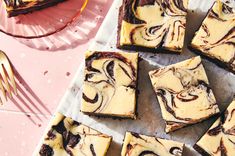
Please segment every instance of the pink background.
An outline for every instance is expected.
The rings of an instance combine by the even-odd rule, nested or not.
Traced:
[[[100,6],[100,16],[102,17],[91,35],[88,37],[91,39],[84,43],[78,44],[75,48],[52,52],[50,51],[38,51],[40,50],[30,48],[11,37],[4,34],[0,33],[0,49],[5,51],[18,73],[17,77],[20,81],[16,80],[19,86],[22,90],[19,89],[19,95],[5,102],[3,106],[0,106],[0,156],[30,156],[33,152],[44,132],[45,128],[50,120],[51,114],[55,112],[60,100],[65,92],[69,84],[81,62],[82,55],[88,47],[92,40],[108,10],[110,7],[113,0],[104,0],[104,5]],[[93,2],[90,0],[89,4]]]

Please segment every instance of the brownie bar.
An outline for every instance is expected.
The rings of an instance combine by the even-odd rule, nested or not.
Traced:
[[[150,77],[154,90],[156,93],[158,101],[160,105],[163,118],[166,122],[166,126],[165,131],[170,132],[191,124],[194,124],[202,121],[214,115],[219,113],[219,111],[217,103],[211,88],[210,88],[208,79],[200,58],[201,57],[196,57],[165,67],[149,72]]]
[[[158,138],[151,136],[142,135],[137,133],[131,132],[126,132],[124,142],[122,148],[121,156],[142,156],[146,155],[167,156],[182,156],[184,144],[182,143],[170,140],[162,139],[163,138]]]
[[[195,34],[193,38],[190,46],[189,46],[192,51],[200,54],[206,56],[206,59],[207,58],[221,67],[225,68],[225,69],[235,73],[235,41],[234,37],[235,33],[234,29],[235,25],[235,10],[224,3],[217,1],[212,6],[198,31]]]
[[[201,155],[212,156],[221,155],[231,156],[235,155],[235,114],[234,116],[235,108],[235,97],[232,102],[222,116],[218,119],[215,122],[211,127],[199,140],[194,146],[195,150],[197,150]]]
[[[28,1],[22,0],[4,0],[6,8],[7,14],[8,12],[8,17],[10,17],[17,16],[21,14],[25,14],[30,13],[34,11],[43,9],[49,7],[50,7],[66,0],[45,0],[41,1],[37,0]]]
[[[110,145],[112,138],[113,137],[108,136],[97,131],[91,128],[73,120],[70,118],[66,117],[59,113],[57,113],[53,121],[49,131],[47,133],[44,139],[40,149],[38,153],[36,154],[39,156],[51,156],[56,155],[54,156],[61,155],[59,156],[76,155],[90,155],[105,156]]]
[[[121,49],[136,50],[142,49],[142,51],[157,52],[178,53],[182,51],[183,44],[184,40],[187,10],[188,0],[177,0],[177,2],[174,0],[164,0],[160,2],[159,1],[145,0],[136,1],[132,0],[123,0],[123,4],[119,9],[118,28],[117,37],[117,47]]]
[[[83,90],[83,94],[81,106],[81,112],[91,115],[102,116],[108,117],[108,116],[120,118],[129,118],[136,119],[136,101],[137,79],[138,57],[138,53],[108,52],[93,52],[87,51],[85,61],[86,62],[85,69],[84,81]]]

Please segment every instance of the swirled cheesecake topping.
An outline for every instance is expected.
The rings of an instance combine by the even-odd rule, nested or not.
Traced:
[[[50,129],[46,135],[42,144],[40,150],[37,155],[40,156],[96,156],[105,156],[106,153],[111,142],[112,138],[75,121],[70,118],[68,118],[59,113],[57,113]]]
[[[195,146],[194,146],[197,151],[205,155],[216,156],[234,156],[235,154],[235,97],[234,99],[222,116],[218,119],[216,121],[212,126],[201,139],[197,142]]]
[[[149,48],[164,48],[173,51],[181,51],[183,46],[185,32],[186,16],[187,14],[188,0],[124,0],[121,9],[120,7],[119,22],[118,43],[118,47],[121,48],[125,46],[137,46]]]
[[[135,118],[136,98],[137,69],[138,57],[138,53],[131,53],[99,52],[87,52],[85,60],[86,63],[83,90],[82,100],[81,111],[85,113],[97,115],[105,115],[121,117],[126,117]]]
[[[218,1],[219,2],[215,2],[213,6],[204,20],[200,28],[196,33],[192,41],[191,46],[202,54],[207,56],[220,62],[220,64],[227,66],[232,72],[235,72],[235,10],[232,8],[223,3]]]
[[[200,57],[194,57],[194,58],[172,65],[152,71],[149,73],[152,84],[157,96],[161,109],[163,118],[166,122],[166,132],[169,132],[178,129],[187,125],[199,122],[219,112],[218,105],[216,104],[216,100],[213,93],[211,89],[204,69]]]
[[[131,132],[127,132],[125,136],[125,137],[122,149],[121,156],[182,156],[183,148],[184,144],[174,141],[164,139],[142,135],[135,133]]]

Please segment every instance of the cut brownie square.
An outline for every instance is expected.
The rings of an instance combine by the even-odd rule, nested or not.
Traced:
[[[223,115],[218,119],[216,121],[208,131],[202,137],[194,146],[194,147],[201,155],[206,156],[235,156],[235,113],[234,115],[235,109],[235,97],[232,102],[227,109]]]
[[[235,9],[234,9],[223,3],[219,1],[216,1],[208,13],[201,26],[197,32],[196,32],[194,37],[191,43],[190,48],[194,51],[205,56],[219,65],[226,68],[227,69],[234,73],[235,73],[235,17]]]
[[[137,75],[138,53],[108,52],[90,52],[90,51],[86,53],[85,60],[85,72],[83,90],[81,109],[82,112],[92,115],[105,116],[109,116],[125,118],[136,118],[136,97]]]
[[[125,137],[122,149],[121,156],[142,156],[146,155],[157,156],[182,156],[182,155],[184,144],[179,142],[169,140],[153,137],[152,137],[131,132],[127,132],[125,136]]]
[[[132,0],[123,0],[123,3],[119,10],[118,34],[117,41],[117,47],[123,49],[139,50],[140,49],[154,52],[160,49],[164,49],[175,52],[181,52],[183,47],[185,34],[186,19],[188,4],[188,0]]]
[[[108,136],[97,131],[89,127],[75,121],[70,118],[66,117],[59,113],[57,113],[48,132],[45,137],[41,146],[40,150],[37,154],[37,155],[44,156],[66,156],[71,155],[78,156],[83,155],[92,156],[96,155],[97,156],[105,156],[110,145],[112,138],[113,137]]]
[[[219,113],[218,104],[217,106],[216,100],[212,91],[209,86],[209,82],[200,57],[194,57],[194,58],[162,68],[149,72],[150,77],[153,87],[155,91],[161,108],[162,116],[166,123],[165,131],[168,132],[181,128],[187,125],[197,123],[208,118],[213,115]]]
[[[24,14],[32,12],[36,10],[39,10],[48,7],[52,6],[60,2],[66,1],[64,0],[2,0],[5,2],[6,10],[8,14],[8,17],[16,16],[20,14]]]

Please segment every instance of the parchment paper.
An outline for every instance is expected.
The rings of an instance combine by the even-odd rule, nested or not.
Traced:
[[[186,144],[186,147],[183,154],[185,156],[198,156],[197,152],[192,149],[192,145],[194,145],[198,139],[202,136],[215,120],[215,116],[203,122],[189,126],[168,134],[164,132],[165,123],[161,116],[159,104],[158,104],[149,79],[148,74],[150,70],[181,61],[190,58],[195,55],[186,48],[184,48],[184,52],[180,55],[170,54],[158,54],[139,52],[141,57],[143,58],[139,65],[139,73],[138,88],[140,92],[138,100],[138,116],[137,120],[115,120],[111,118],[99,118],[85,115],[80,112],[81,90],[83,79],[84,62],[80,67],[75,77],[60,104],[58,111],[103,133],[113,136],[113,141],[107,155],[110,156],[120,156],[122,142],[126,131],[133,131],[139,133],[150,135],[154,135],[158,137],[170,139],[182,142]],[[217,99],[217,101],[221,111],[223,111],[228,105],[231,100],[233,95],[235,92],[235,76],[229,72],[204,59],[202,61],[208,75],[211,86]],[[121,51],[116,49],[116,38],[118,13],[118,9],[122,0],[115,0],[98,33],[93,44],[90,46],[90,50],[103,51]],[[189,4],[189,10],[187,23],[185,45],[188,45],[194,33],[200,25],[208,10],[213,4],[214,0],[191,0]]]

